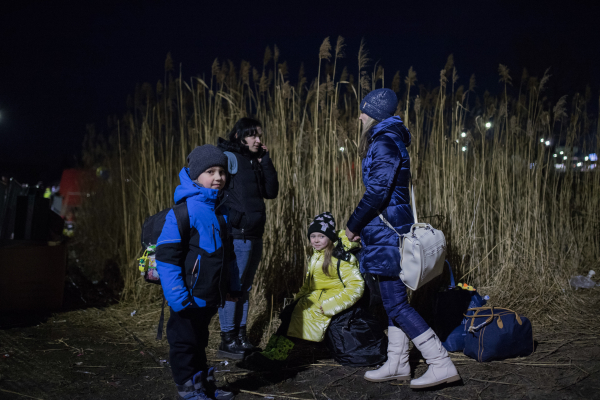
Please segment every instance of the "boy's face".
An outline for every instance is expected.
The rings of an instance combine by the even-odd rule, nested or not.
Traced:
[[[330,239],[326,236],[323,234],[317,232],[313,232],[310,236],[310,240],[312,247],[316,250],[323,250],[330,243]]]
[[[226,171],[222,167],[218,166],[214,166],[209,168],[197,177],[197,183],[201,186],[205,188],[218,190],[223,189],[226,183]]]

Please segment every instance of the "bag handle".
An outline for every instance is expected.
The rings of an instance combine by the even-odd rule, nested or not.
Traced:
[[[471,318],[471,323],[468,331],[473,332],[478,330],[482,327],[492,322],[495,316],[496,317],[500,318],[500,315],[494,313],[494,307],[481,307],[471,308],[466,311],[475,311],[473,315],[462,314],[467,318]],[[518,313],[510,309],[502,308],[500,310],[505,310],[515,314],[515,318],[518,324],[522,325],[523,323]],[[482,323],[475,327],[474,324],[476,317],[489,317]],[[489,309],[491,313],[488,315],[479,314],[480,311],[485,311]],[[501,324],[500,322],[498,326],[502,327]]]

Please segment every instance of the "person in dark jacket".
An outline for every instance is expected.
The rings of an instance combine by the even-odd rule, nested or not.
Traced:
[[[230,214],[230,218],[233,229],[234,244],[242,292],[242,297],[237,303],[227,302],[219,311],[222,341],[217,356],[235,359],[241,359],[247,353],[256,349],[249,341],[246,334],[246,326],[249,302],[249,293],[262,255],[263,245],[262,239],[266,220],[266,209],[264,199],[273,199],[277,197],[279,189],[277,173],[271,160],[267,147],[262,144],[262,128],[259,121],[249,118],[240,118],[229,133],[228,140],[219,138],[218,146],[230,159],[231,182],[226,190],[226,201]]]
[[[186,202],[190,223],[189,242],[183,245],[174,211],[169,211],[157,243],[156,254],[157,269],[160,276],[164,295],[171,309],[167,327],[171,368],[180,398],[189,400],[214,399],[229,400],[234,398],[233,393],[215,389],[214,368],[208,368],[205,351],[209,335],[208,324],[219,307],[241,295],[237,269],[228,220],[228,211],[222,200],[227,177],[227,157],[213,145],[204,145],[195,148],[188,157],[189,168],[183,168],[179,175],[181,184],[176,188],[174,197],[176,204]]]
[[[369,93],[362,101],[360,106],[363,129],[359,145],[359,151],[362,158],[363,182],[366,188],[365,193],[348,221],[346,233],[349,239],[362,241],[363,249],[360,256],[361,271],[379,275],[379,282],[383,304],[389,319],[388,336],[388,360],[380,369],[365,372],[365,379],[377,382],[392,380],[410,380],[410,367],[408,361],[408,351],[409,337],[420,351],[430,366],[423,376],[411,381],[411,388],[423,388],[456,381],[461,378],[439,339],[423,319],[408,302],[406,287],[400,278],[400,254],[397,234],[386,226],[379,216],[380,214],[401,234],[409,232],[414,220],[409,202],[410,158],[406,147],[410,145],[411,135],[399,116],[393,116],[398,104],[396,95],[391,89],[378,89]]]

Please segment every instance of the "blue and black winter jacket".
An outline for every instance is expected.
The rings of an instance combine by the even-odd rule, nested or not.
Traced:
[[[411,134],[397,115],[379,123],[373,129],[368,152],[362,163],[363,182],[367,190],[347,223],[348,230],[360,235],[363,247],[360,256],[360,271],[386,276],[398,276],[400,271],[399,239],[396,233],[386,226],[377,214],[381,213],[400,234],[409,232],[414,220],[409,200],[410,160],[406,147],[410,144]]]
[[[157,243],[156,262],[166,300],[174,311],[180,311],[188,307],[216,307],[224,305],[226,294],[230,293],[234,296],[240,289],[239,274],[233,250],[233,240],[229,230],[227,206],[217,204],[218,190],[203,188],[191,180],[188,168],[183,168],[179,174],[180,184],[176,189],[174,197],[176,204],[186,201],[188,209],[191,230],[189,240],[189,246],[182,245],[175,214],[172,209],[167,215],[163,229]]]

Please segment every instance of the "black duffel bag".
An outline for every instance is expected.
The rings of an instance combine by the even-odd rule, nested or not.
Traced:
[[[386,362],[388,339],[378,322],[360,302],[333,317],[325,335],[325,344],[335,360],[343,366],[362,367],[377,365]]]

